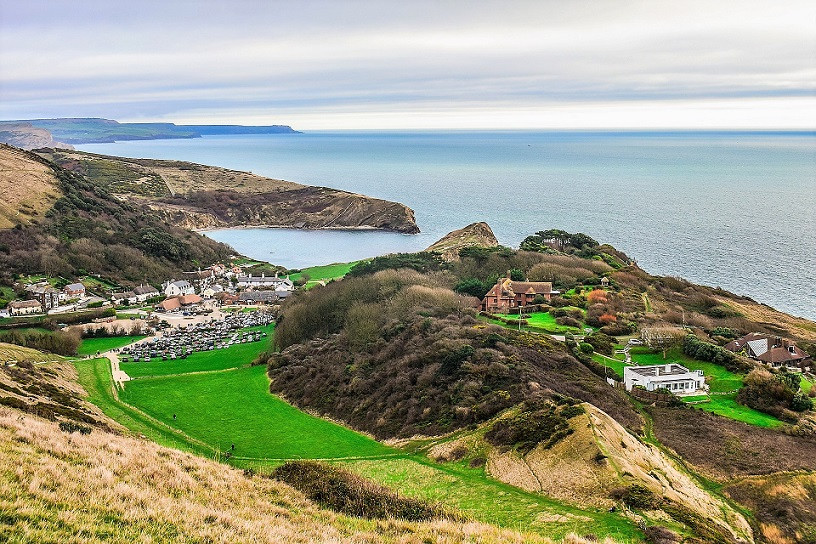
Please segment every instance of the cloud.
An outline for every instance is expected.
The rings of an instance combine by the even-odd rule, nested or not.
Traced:
[[[790,104],[800,104],[816,95],[816,33],[811,32],[816,8],[811,2],[786,2],[784,9],[772,2],[615,2],[412,3],[360,2],[143,2],[126,4],[95,2],[48,3],[0,1],[0,117],[91,115],[127,119],[192,118],[225,122],[227,114],[251,123],[271,114],[306,119],[346,120],[354,125],[411,123],[443,111],[448,122],[462,124],[477,110],[497,127],[517,127],[522,116],[510,112],[549,111],[532,119],[582,119],[581,115],[562,115],[554,112],[630,111],[633,104],[665,104],[651,109],[656,125],[665,126],[682,105],[696,100],[700,111],[710,111],[710,104],[722,104],[721,120],[731,119],[737,109],[754,116],[753,122],[786,127]],[[609,113],[604,119],[623,118]],[[277,122],[296,122],[282,117]]]

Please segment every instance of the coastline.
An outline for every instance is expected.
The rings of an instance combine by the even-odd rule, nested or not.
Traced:
[[[355,232],[359,231],[370,232],[380,232],[405,235],[406,236],[414,236],[421,234],[421,230],[415,233],[408,233],[393,229],[382,228],[365,225],[354,227],[345,226],[341,227],[328,226],[320,227],[300,227],[288,225],[240,225],[211,228],[193,229],[188,229],[197,233],[204,233],[217,231],[234,230],[273,229],[281,229],[301,231],[344,231]]]

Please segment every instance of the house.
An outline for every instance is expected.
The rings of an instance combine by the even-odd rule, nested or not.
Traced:
[[[608,277],[604,276],[601,280],[600,285],[605,288],[609,286],[610,282],[610,281]]]
[[[195,294],[195,289],[189,281],[185,280],[166,282],[163,286],[165,296],[170,297]]]
[[[13,301],[8,304],[8,309],[11,316],[29,315],[44,312],[41,303],[37,300],[30,299],[32,300],[18,301]]]
[[[508,313],[509,309],[532,304],[537,296],[542,296],[546,301],[550,301],[553,296],[560,293],[552,289],[552,282],[538,282],[514,281],[509,278],[500,278],[497,282],[488,292],[482,301],[481,307],[483,311],[494,313]]]
[[[81,283],[73,283],[68,285],[63,288],[63,292],[67,297],[72,298],[81,298],[85,296],[86,292],[85,286]]]
[[[138,287],[134,288],[133,292],[135,296],[137,302],[144,302],[149,299],[160,295],[158,290],[152,286],[148,285],[141,285]]]
[[[277,276],[266,276],[262,272],[261,276],[245,275],[237,276],[236,286],[240,288],[253,289],[258,289],[271,288],[276,291],[281,292],[289,292],[294,290],[294,283],[290,280],[288,276],[284,279]]]
[[[111,294],[111,299],[113,303],[118,305],[123,304],[128,305],[137,303],[137,299],[135,293],[132,291],[125,291]]]
[[[221,293],[225,291],[220,285],[216,284],[208,287],[202,291],[202,295],[206,298],[213,298],[216,294]]]
[[[37,284],[39,285],[30,286],[27,291],[31,298],[37,300],[45,311],[58,307],[60,303],[60,292],[47,284]]]
[[[812,359],[809,354],[797,346],[793,340],[769,334],[755,333],[750,333],[725,345],[725,349],[733,352],[742,354],[776,368],[783,366],[799,368],[806,372],[812,365]]]
[[[642,386],[648,391],[655,391],[659,389],[666,389],[673,393],[678,395],[695,393],[706,389],[705,379],[702,370],[691,371],[682,365],[674,363],[660,365],[640,366],[624,366],[624,384],[627,391],[631,391],[636,386]]]
[[[238,301],[242,304],[246,304],[250,305],[255,304],[268,304],[278,302],[288,297],[289,292],[285,291],[265,290],[258,290],[254,291],[245,291],[240,293]]]
[[[181,310],[186,310],[191,309],[201,303],[203,300],[201,296],[194,294],[182,295],[169,298],[164,301],[157,306],[157,309],[167,312],[171,312]]]

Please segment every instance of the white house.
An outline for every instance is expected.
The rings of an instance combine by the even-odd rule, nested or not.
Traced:
[[[33,300],[17,301],[13,301],[8,304],[8,308],[10,315],[15,316],[22,315],[26,315],[38,313],[42,313],[43,308],[40,302],[32,299]]]
[[[213,298],[216,294],[221,293],[226,291],[219,284],[215,284],[206,288],[202,291],[202,295],[206,298]]]
[[[691,371],[678,363],[669,363],[662,365],[638,366],[628,366],[624,368],[624,382],[626,390],[630,391],[636,386],[642,386],[648,391],[654,391],[662,388],[676,394],[688,394],[707,390],[702,370]]]
[[[195,294],[195,290],[191,283],[186,280],[180,280],[178,281],[168,282],[163,287],[165,296],[170,297]]]

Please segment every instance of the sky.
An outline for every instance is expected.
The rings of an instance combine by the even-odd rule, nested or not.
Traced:
[[[299,129],[500,129],[573,128],[816,129],[816,1],[667,1],[412,1],[174,1],[0,0],[0,120],[51,117],[102,117],[126,121],[168,121],[183,123],[287,124]]]

